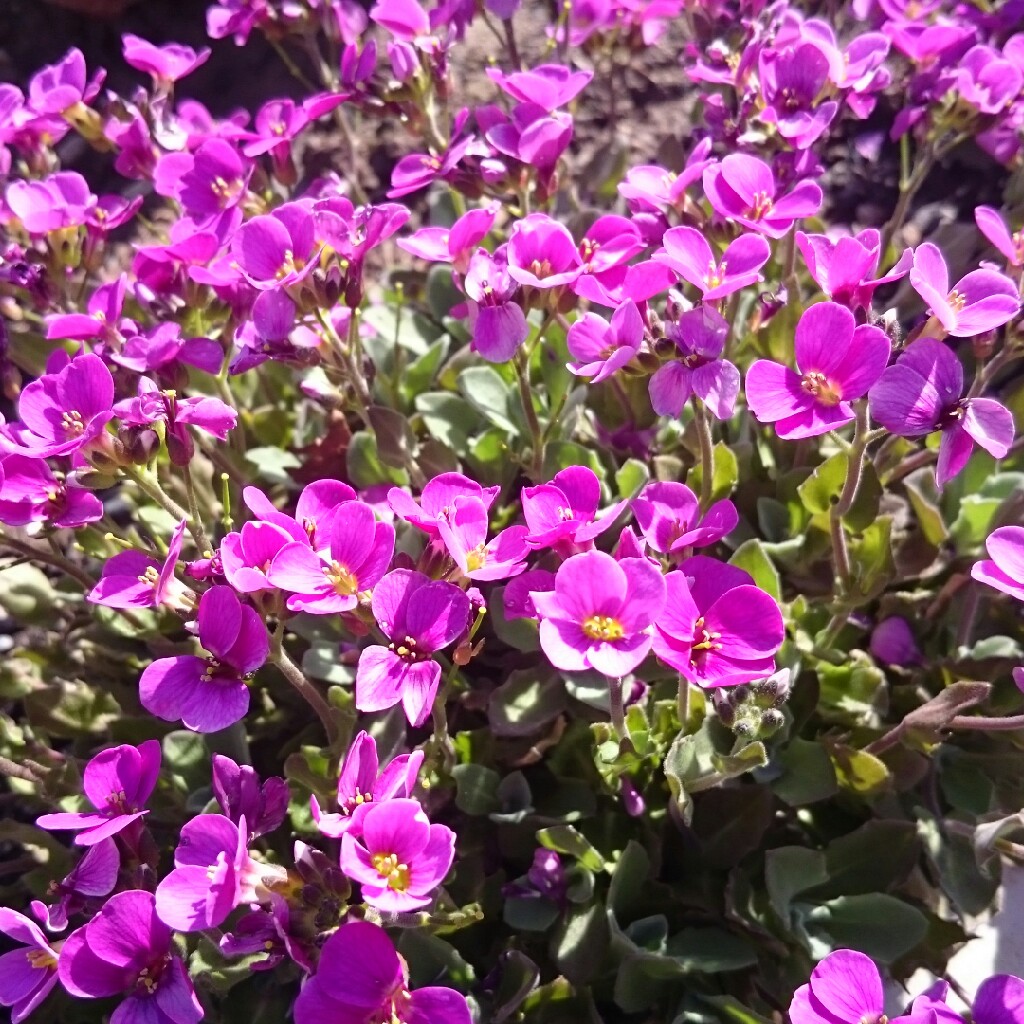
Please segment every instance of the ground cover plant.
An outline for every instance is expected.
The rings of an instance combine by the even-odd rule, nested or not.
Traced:
[[[221,117],[182,91],[211,51],[122,36],[137,86],[115,92],[76,47],[20,84],[0,84],[0,374],[8,413],[0,430],[0,604],[11,622],[0,670],[0,1001],[15,1022],[415,1024],[588,1021],[873,1024],[887,1020],[1021,1022],[1024,966],[1005,948],[990,970],[966,979],[947,965],[998,908],[1024,832],[1024,523],[1022,275],[1024,4],[906,0],[768,4],[758,0],[440,0],[221,0],[207,10],[208,35],[244,47],[263,36],[295,79],[294,95]],[[654,55],[667,61],[671,103],[644,91],[675,134],[655,151],[634,93]]]

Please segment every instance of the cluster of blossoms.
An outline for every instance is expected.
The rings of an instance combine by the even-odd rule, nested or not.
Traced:
[[[976,244],[995,247],[962,273],[932,240],[894,246],[924,175],[966,137],[1006,166],[1018,161],[1024,112],[1024,46],[1010,14],[942,3],[854,0],[858,32],[762,0],[596,0],[563,4],[544,34],[545,56],[523,62],[515,36],[518,0],[380,0],[368,13],[350,0],[222,0],[207,13],[210,37],[302,44],[322,79],[313,95],[221,119],[173,89],[211,54],[124,36],[124,60],[152,81],[129,97],[106,92],[77,49],[18,88],[0,85],[0,309],[17,327],[0,332],[0,376],[13,413],[0,427],[0,546],[81,584],[84,609],[130,644],[132,739],[88,757],[80,790],[54,770],[37,828],[74,834],[77,862],[27,914],[0,907],[0,931],[20,947],[0,957],[0,1000],[18,1024],[60,986],[70,997],[119,1000],[114,1024],[194,1024],[208,1012],[194,970],[199,936],[226,960],[300,981],[292,1010],[296,1024],[468,1024],[506,981],[470,978],[442,960],[419,987],[396,931],[469,927],[484,914],[459,905],[453,890],[567,917],[558,970],[571,975],[581,919],[571,907],[594,896],[594,872],[614,869],[571,826],[520,798],[530,768],[569,730],[569,697],[596,752],[585,783],[641,819],[650,800],[672,808],[658,819],[691,826],[693,795],[755,769],[772,779],[805,772],[764,744],[811,715],[781,708],[806,665],[828,664],[842,630],[873,628],[862,672],[921,663],[913,626],[875,603],[895,575],[889,532],[869,538],[856,506],[902,461],[934,473],[907,488],[922,519],[975,468],[1013,456],[1015,432],[1010,374],[1024,353],[1020,323],[1024,244],[1001,210],[978,207]],[[566,217],[565,171],[599,59],[662,43],[680,23],[688,29],[679,74],[693,84],[703,121],[678,169],[639,163],[620,173],[597,207]],[[843,125],[869,159],[886,141],[866,124],[899,96],[890,136],[918,154],[887,226],[824,231],[826,144]],[[516,755],[514,784],[467,772],[490,742],[480,718],[519,669],[556,694],[548,736]],[[878,969],[862,954],[841,950],[822,960],[789,1009],[793,1024],[874,1024],[885,1019]],[[112,232],[140,227],[141,198],[94,194],[82,174],[60,168],[52,146],[73,131],[173,218],[117,267]],[[501,842],[458,833],[455,815],[470,806],[502,825],[531,816],[569,831],[531,838],[522,879],[484,887],[471,857],[501,858]],[[167,724],[231,746],[170,826],[161,770]],[[363,193],[354,117],[405,122],[417,134],[375,202]],[[460,106],[450,63],[474,21],[503,31],[509,60],[486,69],[487,100]],[[973,579],[1024,601],[1024,526],[992,529]],[[347,138],[346,174],[305,175],[302,148],[327,123]],[[1016,1019],[1023,981],[1000,975],[981,986],[973,1012],[978,1024]],[[263,734],[289,720],[284,775],[263,778],[246,762],[248,728]],[[806,518],[740,476],[740,457],[786,494],[806,492]],[[860,797],[843,738],[829,735],[826,762]],[[382,287],[383,269],[403,259],[423,280],[409,291]],[[907,1018],[953,1016],[941,987],[916,1000]],[[605,923],[637,956],[673,942]],[[424,225],[416,197],[428,192],[452,209]],[[823,540],[795,553],[775,525]],[[774,560],[796,563],[796,587],[781,584]]]

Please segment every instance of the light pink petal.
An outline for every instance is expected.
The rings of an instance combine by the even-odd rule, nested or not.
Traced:
[[[1014,423],[1012,413],[1000,403],[992,399],[977,398],[967,401],[962,423],[963,428],[976,443],[996,458],[1004,458],[1012,445],[1014,437]]]
[[[857,1022],[864,1018],[875,1019],[884,1011],[884,997],[880,976],[872,960],[863,954],[852,950],[843,949],[833,952],[816,966],[810,978],[810,987],[814,997],[832,1014],[841,1021]]]
[[[800,373],[819,372],[831,377],[836,369],[842,365],[852,344],[856,323],[853,313],[844,306],[831,302],[822,302],[809,307],[797,324],[795,335],[795,357]]]
[[[748,406],[760,423],[772,422],[804,412],[814,405],[813,398],[801,387],[801,377],[791,369],[771,361],[762,359],[754,362],[747,372],[746,385],[746,395]]]

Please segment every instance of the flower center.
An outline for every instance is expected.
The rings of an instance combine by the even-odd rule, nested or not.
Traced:
[[[129,807],[127,803],[126,794],[124,790],[112,792],[108,795],[105,808],[108,813],[125,814],[134,813],[134,808]]]
[[[138,995],[152,995],[158,988],[162,974],[171,960],[171,956],[167,954],[140,970],[136,983]]]
[[[212,182],[210,187],[213,194],[221,208],[225,208],[238,194],[241,188],[241,182],[237,179],[232,179],[230,182],[222,177],[217,176]]]
[[[691,665],[697,667],[702,664],[708,652],[721,650],[723,646],[720,641],[721,633],[706,629],[704,617],[699,617],[694,624],[694,642],[691,648]]]
[[[475,548],[468,552],[466,556],[466,560],[467,570],[472,571],[480,569],[485,563],[487,559],[487,554],[484,543],[481,543]]]
[[[724,261],[720,264],[716,264],[713,258],[709,263],[708,270],[704,277],[704,284],[709,290],[718,287],[723,283],[727,269],[727,262]]]
[[[153,565],[146,568],[145,572],[137,577],[138,581],[154,587],[159,583],[159,572]]]
[[[551,275],[552,271],[552,266],[549,260],[545,259],[534,259],[526,269],[539,279],[543,279]]]
[[[609,642],[619,640],[625,636],[625,630],[622,624],[616,619],[610,616],[600,615],[593,615],[584,620],[582,627],[584,633],[589,639]]]
[[[560,522],[566,522],[574,520],[575,517],[572,509],[566,506],[562,506],[557,509],[558,518]]]
[[[967,300],[965,296],[954,289],[948,295],[947,300],[954,312],[959,312],[964,309]]]
[[[346,816],[350,816],[360,806],[366,803],[373,803],[373,793],[363,793],[357,792],[354,796],[343,802],[339,807],[340,813]]]
[[[379,852],[373,855],[371,859],[372,866],[386,882],[388,888],[400,892],[408,889],[410,882],[410,870],[408,866],[399,862],[397,854]]]
[[[757,221],[768,215],[772,210],[774,206],[774,199],[766,192],[760,191],[754,194],[752,206],[748,209],[748,216],[753,220]]]
[[[812,371],[804,374],[801,380],[801,388],[812,396],[821,404],[828,406],[836,406],[841,400],[841,394],[834,384],[823,373],[816,371]]]
[[[939,417],[937,425],[939,429],[946,429],[951,427],[958,423],[964,416],[966,412],[967,404],[966,400],[961,400],[943,409]]]
[[[338,595],[345,596],[350,596],[358,592],[358,580],[353,573],[336,561],[332,561],[330,566],[324,567],[322,571]]]
[[[34,948],[26,951],[26,958],[31,967],[35,969],[55,969],[57,966],[57,958],[52,955],[48,949]]]
[[[70,410],[62,414],[61,421],[61,425],[66,434],[73,436],[81,435],[85,429],[84,419],[81,413],[75,410]]]
[[[408,662],[416,662],[426,660],[428,654],[418,650],[418,644],[415,638],[407,635],[400,641],[395,641],[389,644],[389,650],[393,651],[397,656]]]

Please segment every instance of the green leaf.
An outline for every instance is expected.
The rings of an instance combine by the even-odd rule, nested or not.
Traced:
[[[782,922],[788,927],[790,920],[790,907],[795,896],[826,881],[828,877],[825,855],[819,851],[803,847],[790,846],[768,850],[765,855],[765,884],[771,905]]]
[[[605,867],[605,860],[593,845],[572,825],[557,825],[542,829],[537,832],[537,840],[544,848],[572,856],[578,860],[580,864],[595,872],[602,871]]]
[[[788,742],[777,755],[776,762],[784,770],[771,784],[772,791],[782,800],[791,806],[803,806],[834,796],[839,790],[831,758],[820,742],[795,737]]]
[[[281,447],[269,446],[249,449],[245,456],[246,460],[256,467],[259,476],[271,483],[280,484],[288,484],[291,479],[287,471],[301,466],[300,461],[295,455]]]
[[[928,481],[933,480],[933,474],[929,469],[926,474],[914,479],[917,474],[913,474],[904,481],[904,487],[924,537],[932,546],[937,547],[948,539],[949,533],[935,498],[925,493]],[[934,490],[934,485],[929,489]]]
[[[874,893],[840,897],[809,909],[805,916],[805,922],[808,928],[822,934],[830,949],[847,948],[855,949],[880,962],[888,964],[909,952],[923,940],[928,930],[928,921],[921,911],[904,901],[888,894]]]
[[[459,455],[464,455],[468,447],[469,437],[476,433],[481,424],[481,417],[475,408],[463,398],[447,392],[430,392],[416,396],[414,405],[430,435]]]
[[[559,906],[553,902],[544,898],[521,898],[512,896],[504,900],[502,907],[503,922],[514,930],[533,932],[545,932],[560,916],[561,912]]]
[[[377,484],[388,483],[398,485],[406,484],[408,480],[407,474],[399,469],[385,465],[380,457],[375,436],[371,431],[362,430],[355,433],[350,440],[346,455],[347,471],[351,483],[358,488],[367,488]]]
[[[384,406],[371,406],[368,410],[369,421],[375,436],[377,454],[382,463],[393,468],[403,469],[410,462],[415,444],[415,438],[409,425],[408,418],[400,411]]]
[[[668,940],[667,952],[683,972],[715,973],[740,969],[757,964],[757,954],[755,949],[746,939],[719,928],[695,928],[686,928]]]
[[[488,705],[488,717],[496,736],[527,736],[537,732],[565,709],[567,701],[564,685],[558,676],[549,672],[528,669],[512,671],[504,683],[492,692]]]
[[[853,831],[832,841],[825,850],[828,880],[810,890],[810,894],[817,899],[886,891],[903,882],[918,862],[921,851],[916,825],[907,821],[879,819],[870,821]]]
[[[718,442],[713,450],[712,500],[719,500],[729,496],[736,487],[739,477],[738,461],[735,452],[723,442]],[[696,494],[701,492],[702,468],[699,462],[690,471],[687,478],[687,483]]]
[[[813,514],[829,513],[832,505],[838,500],[847,476],[848,458],[845,452],[838,452],[814,469],[805,481],[797,487],[797,492],[804,507]]]
[[[741,543],[728,562],[749,573],[758,587],[768,593],[777,601],[781,600],[781,587],[779,575],[770,557],[759,540],[751,539]]]
[[[630,840],[616,862],[609,887],[607,898],[608,909],[613,912],[619,922],[628,921],[631,909],[640,903],[649,881],[650,871],[650,860],[645,848],[634,840]]]
[[[609,945],[610,933],[607,917],[603,907],[598,903],[591,906],[572,910],[556,934],[554,945],[555,960],[559,971],[575,985],[584,985],[599,973]]]
[[[604,480],[605,470],[596,451],[573,442],[561,441],[551,441],[544,446],[543,472],[545,480],[555,476],[558,472],[571,466],[585,466],[593,470],[600,480]]]
[[[635,496],[650,479],[649,470],[647,464],[636,459],[630,458],[625,461],[615,474],[616,487],[620,498],[627,499]]]
[[[839,786],[863,797],[875,796],[889,787],[891,777],[888,768],[880,759],[864,750],[859,750],[838,742],[833,742],[828,745]]]
[[[513,399],[513,390],[495,369],[489,366],[471,366],[459,373],[457,381],[458,390],[475,409],[491,423],[510,435],[519,436],[518,414],[513,411],[512,401],[518,402],[518,394]]]
[[[452,770],[452,775],[455,779],[457,787],[455,800],[457,807],[465,813],[472,815],[485,815],[499,810],[501,804],[498,795],[498,788],[502,777],[493,770],[478,764],[469,763],[456,765]]]

